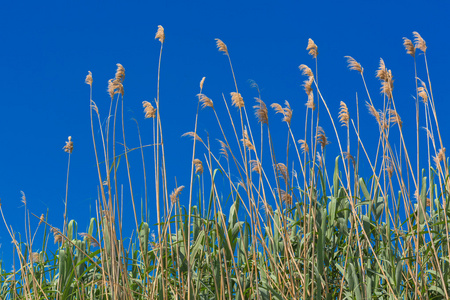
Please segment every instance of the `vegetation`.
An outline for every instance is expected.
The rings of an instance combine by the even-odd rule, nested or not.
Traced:
[[[416,76],[416,98],[417,142],[426,140],[427,152],[414,154],[403,138],[403,129],[394,98],[392,73],[381,60],[377,75],[380,81],[383,100],[381,109],[377,109],[366,85],[362,66],[351,57],[347,57],[349,68],[360,74],[369,100],[365,105],[378,127],[378,147],[375,157],[369,157],[359,130],[360,116],[359,107],[353,118],[345,102],[340,102],[340,115],[333,117],[321,92],[317,77],[317,46],[310,38],[307,49],[315,60],[315,71],[303,64],[300,69],[306,77],[304,88],[307,95],[305,129],[291,128],[292,109],[289,103],[270,105],[286,125],[285,132],[274,134],[269,125],[269,110],[254,83],[258,96],[253,108],[260,127],[251,124],[248,110],[250,101],[245,101],[239,92],[227,46],[217,38],[217,48],[228,58],[236,88],[231,94],[231,105],[224,99],[232,132],[225,132],[222,119],[216,111],[213,101],[203,93],[204,77],[201,81],[194,129],[184,135],[193,138],[191,179],[188,187],[180,186],[169,192],[159,94],[159,66],[157,95],[154,104],[143,101],[145,118],[153,122],[153,143],[151,147],[127,148],[123,111],[125,69],[119,63],[115,77],[107,83],[111,101],[108,117],[104,126],[97,105],[92,99],[93,78],[91,72],[85,79],[90,88],[91,127],[99,181],[99,199],[96,205],[97,218],[91,218],[87,233],[78,233],[76,221],[65,218],[63,230],[53,227],[42,214],[39,225],[46,227],[41,252],[33,252],[34,235],[28,230],[25,241],[19,241],[0,210],[15,247],[16,264],[10,272],[1,267],[0,299],[356,299],[448,299],[450,280],[449,200],[450,188],[448,164],[436,114],[436,109],[428,73],[425,41],[414,31],[414,41],[404,38],[404,46],[416,64],[417,52],[424,54],[418,63],[425,63],[427,80],[423,81]],[[129,153],[134,150],[141,151],[145,181],[154,183],[155,196],[145,195],[144,213],[137,211],[130,169]],[[209,136],[199,137],[197,121],[202,113],[214,114],[220,132],[220,152],[214,151]],[[133,206],[137,236],[129,238],[122,237],[123,214],[123,198]],[[326,164],[328,138],[320,125],[323,117],[331,120],[338,151]],[[117,176],[120,160],[128,175],[130,196],[122,196]],[[154,202],[158,221],[153,237],[147,212]],[[145,158],[149,151],[154,164],[154,177],[147,179]],[[165,36],[163,27],[159,26],[156,37],[161,42],[160,65]],[[51,235],[58,247],[55,254],[46,248]],[[73,144],[70,136],[64,148],[70,160]],[[285,153],[275,153],[275,143],[286,143]],[[180,194],[190,202],[186,208],[179,203]],[[339,136],[339,123],[346,129],[346,137]],[[426,136],[419,136],[419,125],[426,129]],[[421,171],[418,165],[426,160],[427,166]],[[360,172],[360,165],[365,165],[366,171]],[[286,141],[281,140],[284,133],[288,136]]]

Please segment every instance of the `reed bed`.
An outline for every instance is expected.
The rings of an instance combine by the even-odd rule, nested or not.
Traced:
[[[266,104],[256,83],[251,83],[256,92],[256,99],[244,99],[239,90],[228,48],[222,40],[216,39],[217,48],[228,60],[235,89],[222,97],[227,112],[217,112],[215,104],[204,92],[205,78],[200,80],[195,127],[184,135],[192,140],[190,181],[186,186],[175,183],[167,175],[163,120],[160,113],[160,72],[165,36],[163,27],[159,26],[155,37],[160,43],[158,78],[155,101],[143,101],[144,122],[152,122],[152,144],[132,149],[127,148],[123,112],[125,68],[118,63],[116,74],[107,84],[110,100],[109,113],[103,126],[98,105],[92,99],[94,83],[91,71],[85,79],[89,87],[92,136],[98,172],[98,199],[96,203],[96,217],[91,219],[86,232],[79,232],[76,220],[67,220],[67,207],[62,230],[49,224],[45,215],[38,216],[27,210],[25,193],[23,199],[26,215],[39,218],[39,227],[45,227],[42,245],[36,245],[28,217],[25,239],[19,240],[0,209],[6,227],[14,244],[17,260],[9,272],[0,265],[0,299],[449,299],[450,277],[449,206],[450,187],[448,163],[438,122],[427,62],[425,40],[415,31],[413,41],[404,37],[405,52],[413,57],[416,89],[416,129],[417,144],[426,142],[427,152],[420,152],[405,142],[403,124],[396,106],[393,75],[381,58],[376,75],[381,85],[381,105],[378,88],[367,87],[363,66],[352,57],[347,56],[348,68],[361,77],[354,82],[364,87],[368,101],[357,105],[357,111],[350,111],[346,103],[341,101],[339,115],[332,115],[321,91],[317,76],[318,46],[310,38],[306,49],[314,60],[314,68],[301,64],[298,69],[304,76],[305,106],[294,105],[305,110],[304,128],[291,128],[292,110],[290,102]],[[145,191],[145,204],[138,203],[132,188],[137,176],[131,173],[129,156],[141,152],[145,183],[155,185]],[[360,115],[372,119],[379,127],[371,136],[378,139],[376,154],[370,157],[360,132]],[[133,237],[123,237],[123,202],[132,206],[136,233]],[[203,114],[212,114],[217,121],[217,136],[201,135],[197,124]],[[63,148],[68,154],[66,205],[69,185],[70,157],[75,145],[70,137]],[[126,172],[130,194],[123,196],[118,173],[120,167]],[[284,122],[283,132],[270,131],[272,122]],[[149,210],[155,210],[158,224],[149,226]],[[417,74],[417,64],[425,64],[426,74]],[[333,124],[326,132],[322,125],[323,118]],[[279,143],[286,143],[285,151],[277,153]],[[149,176],[146,171],[150,161],[154,172]],[[50,251],[49,242],[56,243],[56,252]],[[370,90],[374,90],[378,100],[373,102]],[[221,149],[216,152],[217,139]],[[40,246],[42,251],[32,252]]]

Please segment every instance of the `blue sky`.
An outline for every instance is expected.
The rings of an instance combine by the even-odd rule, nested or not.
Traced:
[[[428,44],[427,54],[441,129],[445,132],[450,126],[446,113],[450,107],[448,96],[450,61],[449,50],[450,6],[448,1],[238,1],[111,1],[49,1],[45,3],[30,1],[9,1],[2,4],[0,14],[2,71],[0,77],[2,96],[0,103],[0,196],[7,221],[16,232],[24,232],[23,208],[20,199],[20,190],[26,193],[29,211],[39,215],[49,209],[49,223],[62,227],[68,155],[61,150],[68,136],[72,136],[75,148],[72,156],[69,191],[69,217],[78,220],[81,232],[93,215],[98,183],[90,129],[89,110],[89,87],[83,82],[87,72],[92,71],[94,80],[93,97],[105,117],[110,101],[106,91],[108,79],[113,78],[117,62],[126,68],[125,91],[125,115],[130,147],[138,146],[133,118],[139,122],[144,144],[151,143],[151,121],[143,119],[142,100],[152,101],[156,96],[157,67],[160,44],[153,39],[158,25],[164,26],[166,34],[161,69],[161,112],[165,134],[169,173],[169,189],[173,189],[175,176],[179,184],[188,185],[188,174],[190,170],[191,142],[180,137],[184,132],[193,130],[200,79],[206,75],[204,92],[217,103],[218,109],[224,109],[221,94],[229,95],[235,89],[226,57],[216,50],[214,38],[221,38],[228,46],[240,89],[249,111],[256,95],[247,80],[256,80],[261,90],[263,99],[267,104],[289,100],[294,110],[295,125],[302,133],[306,97],[301,86],[303,79],[297,66],[303,63],[313,66],[313,61],[305,49],[309,37],[319,46],[319,74],[321,89],[336,119],[340,101],[346,101],[351,111],[355,109],[355,93],[360,94],[360,104],[367,100],[359,74],[348,70],[344,56],[350,55],[363,65],[371,94],[380,105],[379,83],[374,75],[381,56],[393,73],[395,81],[394,96],[404,123],[407,142],[415,144],[414,99],[415,92],[413,61],[403,48],[402,37],[413,38],[412,31],[418,31]],[[0,227],[0,254],[6,263],[10,261],[12,246],[3,223]],[[212,135],[218,131],[207,112],[202,112],[199,125],[201,136],[207,129]],[[361,134],[367,137],[369,146],[371,134],[377,133],[377,124],[365,114]],[[138,197],[143,192],[139,185],[141,164],[134,165]],[[275,128],[283,128],[279,117],[272,113],[271,120]],[[425,76],[423,62],[419,56],[419,76]],[[329,125],[328,118],[323,117],[325,129]],[[329,129],[327,136],[334,136]]]

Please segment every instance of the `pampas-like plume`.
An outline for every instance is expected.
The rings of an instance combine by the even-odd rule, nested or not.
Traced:
[[[41,214],[40,218],[39,219],[39,225],[41,225],[44,221],[45,219],[44,214]]]
[[[338,115],[339,120],[342,124],[342,126],[344,126],[348,127],[349,125],[349,114],[347,105],[342,101],[340,101],[340,106],[339,117]]]
[[[389,79],[389,73],[385,65],[384,59],[380,58],[379,67],[377,71],[376,72],[376,77],[380,79],[382,81],[388,81]]]
[[[116,64],[117,68],[115,75],[115,80],[121,83],[123,83],[125,76],[125,70],[123,66],[119,63]]]
[[[203,140],[194,132],[187,132],[183,134],[182,137],[188,136],[193,138],[193,139],[198,141],[202,143],[203,143]]]
[[[314,112],[315,108],[314,97],[313,93],[310,93],[308,96],[308,100],[305,104],[306,107],[312,109]]]
[[[203,172],[203,165],[200,159],[194,159],[193,162],[195,166],[195,173],[199,173],[202,174]]]
[[[228,52],[226,44],[221,40],[217,38],[215,39],[216,41],[216,45],[218,49],[220,52],[224,52],[225,55],[228,55]]]
[[[73,150],[73,144],[71,136],[69,136],[68,139],[68,141],[66,141],[66,145],[63,148],[65,152],[71,154]]]
[[[200,88],[202,91],[204,83],[206,77],[203,77],[200,82]]]
[[[306,141],[302,139],[301,139],[299,140],[298,141],[299,145],[300,143],[300,148],[302,151],[302,153],[309,153],[309,147]]]
[[[183,185],[175,189],[174,190],[171,194],[170,197],[171,202],[174,204],[178,201],[179,197],[179,195],[181,192],[185,187]]]
[[[302,76],[303,75],[311,77],[314,77],[312,70],[306,65],[305,64],[301,64],[299,67],[299,68],[302,72]]]
[[[155,34],[155,39],[160,39],[158,40],[162,43],[164,43],[165,37],[164,28],[160,25],[158,25],[158,29],[156,35]]]
[[[254,146],[253,145],[250,140],[246,129],[244,129],[243,136],[244,137],[240,140],[243,142],[244,146],[248,148],[250,150],[256,151]]]
[[[147,101],[143,101],[144,112],[145,114],[145,118],[155,118],[156,114],[156,108],[153,107],[151,103]]]
[[[322,127],[318,126],[317,129],[317,133],[316,138],[319,144],[321,145],[322,149],[323,150],[326,146],[327,145],[331,143],[328,140]]]
[[[288,204],[288,206],[292,204],[292,196],[288,193],[285,191],[281,189],[276,191],[278,192],[279,190],[279,194],[280,192],[282,202],[286,203],[287,206]]]
[[[422,82],[422,87],[418,87],[417,89],[419,97],[422,98],[422,102],[425,103],[429,102],[428,101],[428,94],[425,83]]]
[[[225,156],[228,161],[228,150],[227,152],[228,147],[226,143],[220,140],[218,140],[221,146],[220,153],[221,155]]]
[[[313,58],[316,58],[318,54],[318,48],[317,46],[311,38],[309,38],[308,43],[306,50],[310,51],[309,52],[309,55],[313,56]]]
[[[381,86],[381,93],[383,93],[390,99],[392,98],[393,84],[394,80],[393,79],[392,72],[386,68],[384,61],[381,57],[380,62],[378,70],[376,72],[376,77],[380,79],[382,81]]]
[[[260,176],[262,173],[262,167],[260,162],[256,160],[250,160],[251,170],[253,172],[257,172]]]
[[[392,109],[388,109],[389,119],[389,123],[393,124],[397,124],[401,130],[402,127],[402,121],[399,115],[396,110]]]
[[[303,86],[305,91],[307,95],[310,95],[311,94],[313,90],[312,89],[312,85],[314,81],[314,77],[311,76],[307,79],[309,80],[305,80]]]
[[[292,117],[292,110],[288,101],[286,99],[285,102],[286,107],[284,108],[282,108],[278,103],[274,103],[270,106],[277,112],[275,113],[280,113],[284,116],[283,117],[282,121],[288,123],[290,126],[290,124]]]
[[[201,104],[202,104],[202,109],[206,107],[209,107],[214,108],[213,103],[213,101],[205,95],[200,93],[200,94],[197,95]]]
[[[232,101],[232,105],[233,105],[238,108],[243,108],[244,106],[244,102],[242,97],[240,93],[236,92],[231,92]]]
[[[20,191],[21,195],[22,195],[21,197],[21,201],[25,206],[27,203],[27,202],[25,194],[23,191]]]
[[[348,152],[344,152],[344,158],[352,163],[353,166],[355,166],[356,162],[354,157]]]
[[[63,237],[59,229],[55,227],[52,227],[51,230],[53,234],[54,238],[54,244],[58,243],[63,241]]]
[[[436,168],[440,173],[441,169],[442,171],[440,163],[441,161],[445,161],[445,153],[446,149],[445,148],[441,148],[438,153],[434,158],[433,156],[433,160],[435,164]]]
[[[364,69],[362,68],[361,64],[356,61],[353,57],[349,56],[345,56],[346,59],[347,57],[348,68],[351,70],[355,70],[361,73],[362,74]]]
[[[418,32],[414,31],[413,34],[415,38],[414,39],[415,44],[415,48],[419,49],[425,53],[427,49],[426,43],[425,41]]]
[[[255,115],[257,118],[259,123],[266,124],[268,124],[268,112],[267,108],[265,104],[261,99],[257,98],[255,98],[258,104],[252,107],[255,109]]]
[[[88,74],[85,79],[85,83],[91,86],[92,88],[93,79],[91,71],[88,71]]]
[[[405,37],[402,39],[404,40],[403,44],[406,50],[407,54],[409,54],[414,57],[415,55],[415,47],[411,40]]]
[[[370,114],[375,117],[376,120],[379,125],[380,127],[381,125],[380,113],[374,108],[374,106],[367,102],[366,103],[366,107],[367,107]]]
[[[278,163],[277,165],[276,163],[276,168],[280,175],[280,177],[282,177],[286,183],[289,182],[289,176],[287,166],[282,163]]]
[[[86,238],[91,241],[92,246],[96,247],[100,247],[100,243],[91,235],[87,233],[82,233],[84,232],[78,234],[84,238]]]

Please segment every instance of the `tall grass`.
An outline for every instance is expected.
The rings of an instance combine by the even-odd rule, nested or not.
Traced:
[[[259,94],[254,102],[243,98],[239,91],[229,51],[225,43],[217,38],[217,47],[228,59],[235,90],[223,98],[226,114],[217,112],[215,104],[203,91],[206,78],[201,79],[194,128],[184,135],[192,138],[192,161],[189,186],[177,185],[174,190],[167,189],[172,183],[167,175],[163,121],[160,112],[160,72],[165,36],[163,27],[159,25],[156,37],[161,43],[155,102],[143,102],[146,122],[153,122],[152,147],[142,144],[139,131],[139,148],[131,149],[127,147],[123,113],[125,68],[118,63],[116,75],[107,83],[111,101],[104,127],[98,106],[92,99],[93,79],[90,71],[86,79],[90,92],[91,128],[99,182],[96,218],[92,218],[86,233],[78,233],[77,221],[67,221],[67,208],[62,229],[51,226],[44,215],[39,217],[39,226],[45,226],[41,253],[32,252],[36,247],[30,224],[25,195],[26,240],[18,240],[0,208],[4,222],[15,247],[13,271],[7,271],[1,266],[1,299],[344,299],[449,299],[450,250],[448,216],[450,191],[448,163],[439,127],[426,56],[426,42],[414,31],[414,42],[404,37],[405,50],[415,59],[417,142],[426,140],[427,152],[415,155],[404,139],[402,122],[396,107],[392,73],[381,59],[377,73],[383,96],[382,105],[375,105],[365,79],[364,69],[354,58],[347,56],[349,68],[359,73],[369,101],[361,104],[356,96],[356,111],[350,111],[345,102],[340,102],[340,113],[333,117],[321,91],[318,79],[318,46],[310,38],[307,49],[315,62],[314,70],[304,64],[299,67],[306,79],[303,85],[307,96],[304,128],[291,127],[292,109],[289,103],[265,105],[256,82],[251,84]],[[133,190],[136,174],[131,173],[129,155],[134,150],[141,150],[145,182],[154,184],[154,188],[145,190],[144,211],[139,213]],[[371,158],[360,134],[360,116],[373,118],[379,130],[370,136],[378,138],[376,154]],[[199,136],[198,121],[204,114],[213,114],[217,122],[219,136]],[[123,233],[123,199],[132,205],[136,236],[124,238]],[[120,161],[126,171],[130,195],[123,195],[118,175]],[[270,106],[286,125],[284,132],[271,131],[271,123],[280,120],[268,111]],[[147,212],[154,207],[157,215],[157,235],[152,235]],[[70,137],[64,149],[68,154],[66,205],[69,191],[69,167],[73,144]],[[420,63],[426,66],[425,81],[419,79],[416,66]],[[153,160],[153,178],[147,178],[148,154]],[[324,118],[332,122],[331,132],[326,133],[321,126]],[[52,236],[57,249],[53,254],[47,245]],[[331,140],[337,144],[332,153],[326,153]],[[418,136],[420,126],[425,128],[426,138]],[[219,139],[220,151],[210,144]],[[277,153],[281,143],[286,143],[285,151]],[[253,113],[259,123],[258,127],[250,120]],[[180,198],[189,202],[187,207],[181,204]],[[147,190],[155,190],[154,196],[147,194]]]

